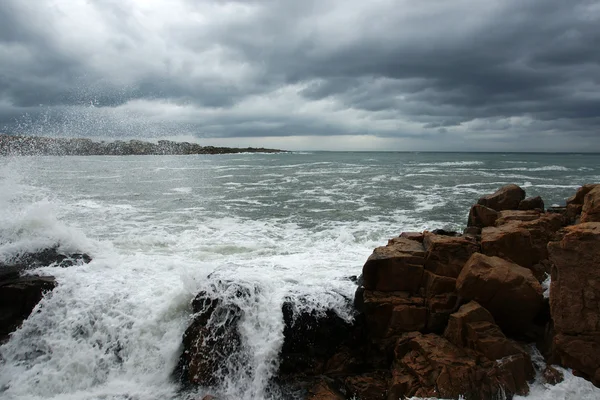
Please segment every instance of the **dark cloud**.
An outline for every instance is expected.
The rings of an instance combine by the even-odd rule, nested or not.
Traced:
[[[75,3],[65,0],[29,2],[5,0],[0,5],[0,125],[5,131],[94,136],[173,136],[179,133],[214,138],[343,135],[369,135],[407,141],[416,139],[423,149],[442,149],[460,144],[465,149],[493,149],[496,142],[514,141],[516,150],[533,149],[545,139],[543,150],[600,150],[600,51],[600,6],[597,1],[567,0],[414,1],[202,1],[182,0],[147,2],[139,0],[93,0]],[[585,138],[585,147],[578,147],[577,138]]]

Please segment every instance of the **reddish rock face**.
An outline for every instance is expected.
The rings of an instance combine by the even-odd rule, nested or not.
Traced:
[[[417,241],[422,242],[423,240],[423,233],[421,232],[402,232],[399,237]]]
[[[387,246],[380,247],[376,248],[363,267],[363,284],[366,290],[387,291],[402,291],[417,292],[422,282],[425,251],[422,244],[417,241],[404,238],[393,238]]]
[[[542,307],[543,303],[542,288],[530,270],[498,257],[490,257],[477,252],[469,259],[458,278],[456,284],[459,295],[467,299],[472,299],[477,301],[489,311],[503,331],[509,333],[518,333],[525,332]]]
[[[524,394],[528,392],[523,358],[519,356],[507,357],[497,361],[483,359],[471,350],[466,350],[456,346],[447,340],[434,334],[421,335],[412,333],[398,339],[395,351],[395,358],[389,392],[390,398],[401,398],[415,396],[426,396],[440,398],[457,398],[462,395],[467,399],[492,399],[504,391],[510,395],[516,393]]]
[[[494,226],[498,217],[498,212],[492,209],[479,204],[476,204],[471,207],[468,218],[467,226],[473,226],[477,227],[482,228],[490,226]]]
[[[573,368],[599,386],[600,381],[594,377],[600,377],[600,222],[590,222],[564,228],[565,234],[561,241],[549,243],[548,248],[552,265],[552,281],[550,289],[550,307],[556,333],[554,344],[556,355],[564,366]]]
[[[541,212],[534,210],[505,210],[498,213],[498,217],[496,221],[495,226],[500,226],[512,221],[531,221],[540,218]]]
[[[593,188],[585,195],[583,207],[582,206],[581,221],[582,223],[587,222],[600,222],[600,185],[597,185]]]
[[[566,202],[567,206],[572,204],[576,204],[583,205],[584,203],[585,196],[593,189],[600,185],[598,184],[586,184],[579,188],[574,196],[570,197]]]
[[[518,209],[521,210],[539,210],[543,212],[545,207],[544,203],[541,197],[537,196],[538,197],[533,197],[527,198],[523,200],[519,203]]]
[[[363,294],[364,302],[364,312],[367,324],[367,328],[370,335],[375,338],[382,338],[389,337],[412,331],[419,331],[425,328],[427,321],[427,310],[424,298],[411,296],[406,292],[379,292],[366,290]]]
[[[521,201],[525,199],[525,191],[517,185],[511,184],[502,187],[493,194],[482,197],[478,200],[478,204],[482,205],[497,211],[508,210],[516,210],[518,207]]]
[[[424,239],[423,243],[426,251],[425,269],[435,274],[448,277],[457,278],[465,263],[473,253],[479,251],[479,247],[476,241],[472,237],[467,237],[438,235],[431,232],[424,232]]]
[[[330,383],[323,379],[314,384],[308,391],[306,398],[306,400],[343,400],[346,398],[331,386]]]
[[[481,237],[481,249],[482,253],[488,256],[495,256],[510,260],[524,267],[531,267],[536,260],[533,250],[533,246],[530,233],[527,229],[523,228],[516,222],[512,222],[498,227],[488,227],[483,229]]]

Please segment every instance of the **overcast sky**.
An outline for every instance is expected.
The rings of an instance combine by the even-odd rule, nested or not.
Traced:
[[[271,146],[291,149],[414,150],[477,150],[600,151],[600,1],[596,0],[317,0],[247,1],[153,0],[0,0],[0,132],[70,136],[141,138],[164,137],[193,138],[207,144]]]

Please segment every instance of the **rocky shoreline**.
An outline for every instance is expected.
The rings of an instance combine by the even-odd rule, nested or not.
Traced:
[[[572,369],[574,373],[600,387],[600,185],[584,185],[561,207],[545,208],[542,198],[525,198],[525,191],[515,185],[507,185],[490,195],[482,197],[470,210],[467,226],[463,233],[442,231],[404,232],[373,252],[364,265],[354,299],[347,299],[356,312],[352,324],[331,310],[320,312],[298,311],[291,300],[283,303],[284,338],[273,383],[295,398],[316,399],[396,399],[413,397],[483,399],[510,398],[528,393],[530,383],[536,378],[553,385],[562,380],[562,374],[552,364]],[[182,337],[183,348],[174,376],[184,386],[214,387],[235,368],[244,368],[243,338],[237,326],[244,310],[226,299],[249,300],[253,294],[236,282],[214,280],[212,291],[199,293],[192,302],[192,321]],[[54,278],[26,275],[28,269],[51,264],[66,267],[89,262],[91,258],[84,254],[62,254],[57,247],[37,253],[21,255],[7,265],[0,265],[0,297],[3,301],[0,337],[2,341],[26,319],[46,292],[56,286]],[[531,360],[534,352],[542,355],[547,366],[543,369]],[[211,293],[228,294],[217,297]]]
[[[274,153],[287,152],[283,150],[262,148],[237,148],[206,146],[201,146],[195,143],[160,140],[156,143],[147,142],[138,140],[106,142],[96,142],[86,138],[62,138],[27,136],[16,136],[4,134],[0,134],[0,156],[14,155],[27,156],[36,156],[43,155],[60,156],[75,155],[79,156],[96,155],[177,155],[210,154],[257,153]]]

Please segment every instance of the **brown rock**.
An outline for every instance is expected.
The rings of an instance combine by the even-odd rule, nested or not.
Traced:
[[[423,233],[421,232],[402,232],[400,235],[401,238],[404,238],[421,242],[423,241]]]
[[[566,224],[565,217],[559,214],[551,213],[544,213],[539,218],[531,221],[527,221],[519,223],[519,226],[529,231],[531,238],[532,250],[532,264],[534,264],[542,262],[548,258],[548,253],[547,246],[550,241],[558,240],[561,236],[560,231]]]
[[[515,393],[527,393],[528,387],[523,372],[519,372],[519,363],[524,360],[518,356],[505,357],[497,362],[488,360],[480,361],[476,353],[456,346],[447,340],[434,334],[401,337],[398,341],[395,352],[395,358],[389,394],[391,398],[401,398],[415,396],[433,396],[437,398],[457,398],[462,395],[467,399],[493,399],[505,390],[509,396]],[[521,370],[525,370],[521,364]]]
[[[600,384],[595,378],[600,368],[600,222],[591,222],[567,227],[563,230],[565,234],[560,242],[550,242],[548,248],[552,265],[552,280],[550,290],[550,307],[555,330],[554,345],[555,355],[563,366],[579,371],[583,376],[593,381],[596,385]]]
[[[548,365],[544,370],[542,374],[543,378],[545,382],[551,385],[555,385],[563,381],[564,379],[564,375],[563,373],[552,366]]]
[[[345,397],[338,391],[327,381],[325,379],[321,379],[310,388],[307,393],[306,400],[345,400]]]
[[[476,204],[471,207],[468,218],[467,226],[471,227],[472,226],[482,228],[489,226],[494,226],[496,222],[498,216],[498,212],[492,209],[479,204]]]
[[[560,333],[575,334],[600,333],[600,223],[594,222],[570,226],[564,229],[565,234],[561,242],[552,242],[548,244],[548,248],[553,266],[550,293],[550,303],[552,316],[556,331]]]
[[[476,300],[490,312],[502,330],[508,333],[518,333],[526,331],[531,323],[543,306],[542,288],[529,269],[524,268],[498,257],[490,257],[477,252],[469,259],[458,278],[456,284],[459,295],[467,299]]]
[[[564,214],[567,219],[571,222],[574,222],[579,218],[583,208],[583,204],[570,204],[566,206],[566,209]]]
[[[526,198],[519,203],[518,209],[521,210],[539,210],[543,212],[545,208],[544,202],[540,196]]]
[[[479,199],[478,204],[485,206],[497,211],[508,210],[516,210],[523,199],[525,199],[525,191],[517,185],[510,184],[502,187],[492,194],[483,197]]]
[[[465,263],[473,253],[479,251],[479,247],[477,243],[473,238],[439,235],[429,232],[424,232],[424,245],[426,252],[425,269],[435,274],[455,278],[458,276]]]
[[[454,344],[460,347],[467,347],[467,324],[474,322],[489,322],[494,323],[494,320],[491,314],[476,301],[472,301],[460,307],[458,311],[450,315],[447,328],[444,333],[444,337]]]
[[[507,210],[498,212],[498,217],[495,223],[495,226],[500,226],[512,221],[531,221],[540,218],[541,212],[534,210]]]
[[[416,241],[405,238],[393,238],[388,246],[380,247],[376,248],[363,267],[363,284],[366,290],[389,291],[402,291],[417,292],[422,282],[423,270],[425,252],[422,244]]]
[[[586,184],[579,188],[574,196],[570,197],[566,202],[567,206],[572,204],[576,204],[583,205],[585,197],[590,191],[598,186],[598,184]]]
[[[425,271],[424,274],[423,286],[425,289],[425,294],[429,297],[442,294],[448,293],[455,292],[456,288],[456,279],[450,277],[438,275],[433,273],[429,271]]]
[[[372,373],[348,377],[344,382],[349,392],[349,398],[355,398],[363,400],[373,400],[386,399],[387,395],[389,375],[389,371],[381,371]]]
[[[600,185],[597,185],[592,189],[585,195],[584,202],[581,215],[581,222],[600,222]]]
[[[526,229],[522,227],[516,221],[499,227],[488,227],[483,229],[481,237],[481,250],[483,254],[490,256],[495,256],[510,260],[524,267],[531,267],[534,263],[534,259],[533,246],[530,232]]]
[[[405,332],[418,331],[423,330],[427,323],[427,310],[424,299],[420,297],[413,297],[407,292],[380,292],[365,290],[363,295],[364,299],[364,312],[369,333],[372,337],[381,338],[399,335]]]

